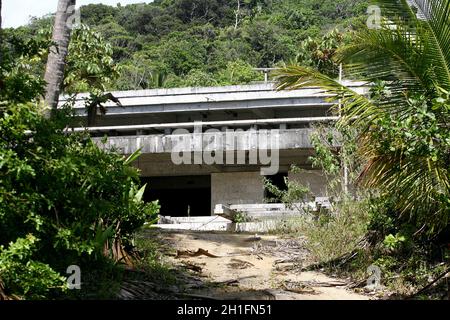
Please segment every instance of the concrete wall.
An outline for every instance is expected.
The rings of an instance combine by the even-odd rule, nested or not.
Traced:
[[[211,213],[216,205],[217,204],[250,204],[263,203],[264,199],[264,187],[262,181],[262,177],[259,172],[237,172],[235,173],[213,173],[211,176],[211,198],[212,202]]]
[[[321,170],[305,170],[299,173],[295,173],[289,172],[288,178],[292,181],[296,181],[300,183],[309,187],[311,191],[314,196],[318,196],[320,197],[327,196],[327,189],[326,191],[327,183],[326,178]]]
[[[131,154],[140,149],[143,154],[162,153],[203,151],[210,150],[222,151],[245,150],[266,149],[267,146],[269,149],[276,148],[280,150],[313,149],[309,138],[314,131],[314,129],[303,129],[271,130],[262,130],[232,131],[228,133],[220,132],[192,134],[193,133],[166,135],[149,135],[131,136],[109,137],[105,143],[103,143],[103,138],[93,138],[93,141],[98,144],[101,148],[109,150],[113,148],[124,154]]]

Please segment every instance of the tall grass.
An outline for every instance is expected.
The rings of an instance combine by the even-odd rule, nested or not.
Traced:
[[[366,235],[370,217],[365,202],[359,202],[351,200],[345,200],[340,203],[335,204],[330,211],[317,213],[311,212],[299,217],[290,218],[280,222],[274,233],[289,234],[299,236],[304,236],[308,239],[306,245],[312,256],[318,263],[331,261],[351,252],[358,248]]]

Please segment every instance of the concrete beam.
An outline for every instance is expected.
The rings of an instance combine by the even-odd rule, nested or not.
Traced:
[[[131,154],[140,149],[143,154],[182,152],[202,152],[211,150],[218,151],[252,151],[264,149],[264,143],[267,143],[266,147],[270,150],[277,147],[278,150],[301,149],[312,149],[313,147],[310,141],[310,135],[315,131],[312,129],[290,129],[286,130],[278,130],[236,131],[228,133],[221,132],[207,133],[201,133],[198,139],[196,134],[162,135],[134,136],[109,137],[105,144],[102,143],[103,138],[92,138],[101,147],[107,149],[115,149],[124,154]],[[227,137],[233,144],[228,144]],[[277,140],[278,146],[273,142]]]
[[[145,90],[122,92],[111,92],[119,100],[122,107],[110,101],[104,104],[107,110],[107,116],[122,115],[203,111],[208,112],[216,110],[264,109],[271,108],[319,106],[330,106],[334,103],[328,101],[333,96],[318,88],[306,88],[298,90],[284,91],[275,91],[273,83],[255,85],[202,88],[192,88]],[[74,109],[78,116],[86,116],[85,103],[86,94],[80,94],[76,99]],[[363,94],[367,91],[367,84],[354,82],[346,82],[356,92]],[[68,98],[63,96],[60,101],[60,105],[64,104]]]
[[[175,130],[176,129],[190,129],[200,125],[207,128],[209,127],[214,128],[240,127],[255,126],[261,125],[284,126],[288,124],[308,124],[312,123],[337,121],[339,117],[303,117],[299,118],[294,118],[259,119],[241,120],[221,121],[195,122],[173,123],[152,124],[142,125],[107,126],[98,127],[78,128],[68,129],[69,132],[82,132],[86,131],[93,132],[107,132],[111,131],[120,132],[125,132],[141,130],[160,130],[164,131],[167,129]]]

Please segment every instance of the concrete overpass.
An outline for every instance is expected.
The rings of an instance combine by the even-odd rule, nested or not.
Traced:
[[[87,95],[78,96],[75,103],[75,112],[78,118],[74,131],[88,130],[98,144],[107,149],[113,148],[124,154],[130,154],[139,149],[144,153],[135,164],[141,171],[142,179],[149,183],[148,200],[161,199],[163,215],[208,215],[217,204],[262,204],[267,193],[262,182],[262,176],[267,175],[276,184],[282,186],[284,177],[288,176],[310,186],[312,192],[318,196],[326,195],[325,181],[321,172],[312,169],[308,159],[313,153],[310,139],[313,123],[326,123],[338,119],[331,113],[332,97],[315,88],[276,92],[271,83],[244,86],[143,90],[139,91],[113,92],[114,96],[119,99],[121,106],[111,102],[104,104],[107,110],[106,116],[99,116],[95,127],[85,128],[86,114],[84,104]],[[362,83],[345,83],[361,94],[367,90]],[[306,170],[302,173],[295,175],[288,173],[288,168],[294,164]],[[272,167],[277,160],[277,170],[265,170]],[[102,137],[108,135],[107,143],[102,143]],[[68,99],[62,98],[62,104]]]

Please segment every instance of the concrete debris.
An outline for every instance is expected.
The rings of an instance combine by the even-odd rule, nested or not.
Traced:
[[[313,202],[299,203],[294,203],[288,206],[288,205],[281,203],[248,204],[230,204],[232,205],[217,204],[214,210],[214,214],[222,216],[234,222],[236,216],[239,214],[244,215],[251,219],[283,218],[286,217],[304,215],[306,212],[317,211],[321,209],[330,209],[332,205],[329,197],[316,197]]]
[[[171,230],[180,230],[203,231],[232,231],[233,227],[232,221],[217,215],[213,216],[193,217],[180,217],[160,216],[158,224],[154,226],[160,229]]]
[[[256,232],[265,233],[275,230],[280,226],[280,222],[283,219],[302,216],[307,212],[319,210],[323,208],[328,209],[332,206],[328,197],[317,197],[315,202],[307,203],[299,203],[288,206],[284,204],[275,203],[253,204],[241,204],[229,205],[217,204],[214,210],[215,215],[211,216],[176,217],[164,216],[160,216],[158,224],[154,227],[169,230],[211,231],[236,232],[241,233],[245,232],[254,233]],[[245,217],[244,221],[237,218]]]

